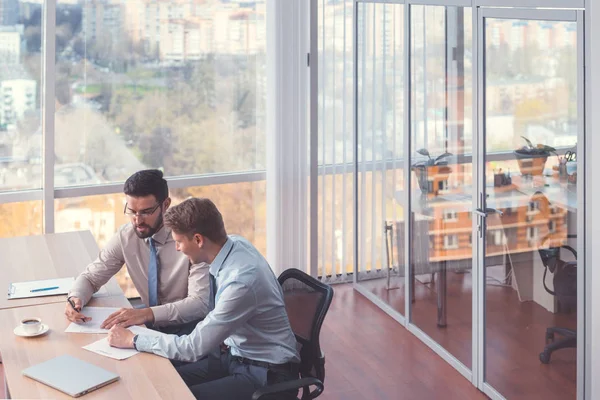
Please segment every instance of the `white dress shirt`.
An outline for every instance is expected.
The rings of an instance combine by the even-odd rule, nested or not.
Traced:
[[[210,266],[210,272],[216,279],[217,291],[215,301],[215,309],[209,313],[205,319],[197,325],[194,331],[188,336],[164,335],[158,337],[139,334],[135,347],[140,351],[151,352],[172,359],[187,361],[196,361],[206,356],[223,342],[229,346],[232,355],[275,364],[281,364],[289,362],[299,362],[296,339],[290,325],[284,302],[282,289],[268,263],[255,247],[242,237],[231,235]]]

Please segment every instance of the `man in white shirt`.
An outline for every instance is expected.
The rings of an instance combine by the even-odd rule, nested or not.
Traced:
[[[159,336],[135,335],[130,331],[118,326],[112,327],[107,339],[112,346],[150,352],[172,359],[194,362],[180,367],[178,371],[195,396],[202,399],[250,399],[254,391],[263,386],[298,378],[299,356],[296,347],[296,340],[285,309],[282,290],[274,274],[263,256],[244,238],[226,233],[222,217],[215,205],[208,199],[191,198],[170,209],[165,215],[165,223],[172,231],[178,250],[187,255],[192,263],[206,262],[210,264],[211,292],[214,296],[214,308],[190,335],[178,337],[174,335]],[[223,341],[228,350],[217,350]]]

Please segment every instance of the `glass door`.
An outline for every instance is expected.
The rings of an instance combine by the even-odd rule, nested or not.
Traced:
[[[583,310],[577,305],[583,298],[583,286],[578,284],[583,274],[583,252],[577,250],[583,242],[583,151],[584,142],[583,119],[583,53],[582,48],[583,12],[557,10],[478,9],[479,141],[477,207],[473,214],[478,226],[479,337],[478,344],[479,357],[478,384],[492,398],[514,398],[573,399],[577,398],[578,365],[583,365],[578,353],[578,332],[583,335]]]

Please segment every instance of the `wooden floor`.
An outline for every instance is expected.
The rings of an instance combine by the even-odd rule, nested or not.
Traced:
[[[333,302],[324,323],[321,335],[321,344],[326,356],[326,368],[325,391],[318,399],[340,399],[347,400],[362,399],[421,400],[436,399],[455,400],[488,399],[463,377],[413,335],[382,311],[348,285],[336,285]],[[4,383],[0,378],[0,398],[4,398]],[[0,377],[4,376],[0,363]]]
[[[336,285],[332,306],[326,317],[321,334],[321,344],[326,356],[326,368],[325,391],[319,399],[372,399],[417,400],[438,399],[453,400],[486,399],[487,397],[476,389],[461,375],[407,330],[348,285]]]
[[[487,336],[486,381],[508,399],[526,399],[567,400],[576,398],[576,349],[564,349],[553,353],[551,363],[547,365],[542,364],[538,357],[545,344],[545,329],[550,326],[568,327],[572,329],[576,328],[576,313],[568,314],[552,314],[533,301],[519,302],[516,291],[509,287],[488,284],[486,288]],[[446,349],[465,365],[471,367],[472,308],[471,303],[471,274],[448,272],[448,282],[447,325],[444,329],[437,326],[437,299],[435,282],[428,284],[416,283],[415,288],[416,301],[413,306],[413,323]],[[360,283],[397,310],[404,310],[404,289],[386,290],[384,280],[379,279]]]

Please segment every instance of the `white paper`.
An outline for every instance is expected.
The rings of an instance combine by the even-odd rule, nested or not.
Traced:
[[[112,314],[121,308],[105,307],[84,307],[81,312],[84,315],[92,318],[92,320],[84,323],[78,323],[72,322],[64,332],[71,333],[98,333],[102,334],[108,333],[108,329],[103,329],[99,326]]]
[[[82,348],[107,357],[120,360],[129,358],[139,353],[134,349],[122,349],[110,346],[106,337]]]
[[[93,343],[82,347],[85,349],[107,357],[119,360],[123,360],[131,357],[139,352],[134,349],[122,349],[110,346],[106,337]],[[139,326],[132,326],[127,328],[135,334],[141,334],[155,336],[166,335],[163,333]]]
[[[33,281],[10,283],[8,290],[8,299],[15,299],[37,297],[56,295],[67,294],[74,282],[73,276],[68,278],[62,278]],[[48,288],[51,287],[58,287],[57,289],[32,292],[32,290],[44,288]]]

